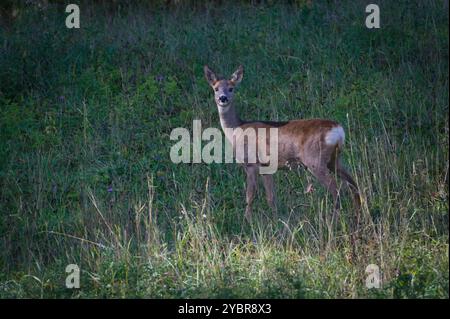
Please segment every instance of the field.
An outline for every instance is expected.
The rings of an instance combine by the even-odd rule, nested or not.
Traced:
[[[177,1],[173,4],[117,1],[113,4],[80,2],[81,29],[66,29],[64,6],[51,3],[40,7],[35,4],[20,7],[14,19],[0,28],[0,298],[449,298],[449,240],[448,1],[379,1],[381,29],[368,29],[365,25],[367,1],[292,1],[288,3],[242,1],[231,3]],[[342,123],[347,133],[343,161],[357,181],[363,202],[361,227],[353,255],[349,227],[355,209],[346,195],[337,228],[330,227],[332,200],[307,170],[279,171],[276,175],[279,219],[272,218],[261,189],[255,203],[253,223],[245,223],[245,172],[235,164],[173,164],[170,159],[170,132],[178,126],[192,130],[192,120],[201,119],[203,128],[220,126],[212,91],[203,77],[203,64],[228,77],[240,63],[245,67],[244,79],[234,98],[243,119],[284,120],[299,118],[330,118]],[[66,265],[77,264],[81,270],[80,289],[66,289]],[[380,268],[381,288],[366,288],[366,267],[372,263]],[[304,191],[311,182],[315,191]]]

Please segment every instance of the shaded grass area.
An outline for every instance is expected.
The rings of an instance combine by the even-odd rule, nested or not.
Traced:
[[[266,5],[216,5],[209,3],[191,8],[180,5],[168,9],[125,5],[110,10],[100,5],[81,5],[81,29],[66,30],[64,7],[24,8],[11,30],[1,30],[0,79],[0,270],[0,297],[153,297],[382,298],[448,298],[448,16],[444,1],[380,1],[382,29],[369,31],[364,25],[366,1],[350,1],[337,4],[324,2]],[[363,199],[362,226],[355,256],[351,256],[349,222],[354,213],[350,201],[344,201],[338,229],[330,228],[331,200],[318,184],[315,192],[305,194],[306,184],[316,182],[307,171],[280,171],[276,176],[280,221],[271,216],[262,196],[256,201],[254,224],[244,223],[244,175],[235,164],[173,164],[169,157],[171,130],[176,127],[191,128],[193,119],[201,119],[203,128],[220,126],[210,90],[201,71],[205,63],[229,76],[239,63],[245,66],[244,80],[235,97],[241,118],[272,120],[323,117],[339,120],[346,129],[345,163],[357,180]],[[65,289],[66,266],[73,262],[81,267],[81,289]],[[380,266],[383,288],[367,290],[365,269],[370,263]]]

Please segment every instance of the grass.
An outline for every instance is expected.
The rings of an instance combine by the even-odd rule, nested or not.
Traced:
[[[449,124],[448,117],[448,16],[444,1],[379,1],[382,28],[369,30],[364,26],[366,1],[271,3],[254,5],[243,2],[233,5],[206,3],[191,5],[181,3],[169,6],[81,4],[81,29],[66,30],[64,7],[51,4],[42,9],[32,5],[21,9],[13,25],[1,29],[0,80],[0,298],[253,298],[449,298],[448,217]],[[315,181],[307,171],[279,171],[276,176],[280,220],[273,219],[260,191],[254,211],[255,221],[250,225],[244,222],[244,178],[242,170],[234,164],[173,164],[169,157],[171,129],[178,127],[191,128],[193,119],[201,119],[203,128],[220,126],[210,90],[201,72],[204,63],[228,76],[241,62],[245,67],[244,79],[235,99],[242,118],[272,120],[323,117],[341,121],[347,133],[344,161],[358,182],[363,198],[362,226],[355,256],[351,254],[349,223],[354,213],[350,200],[345,200],[337,230],[329,228],[331,200],[318,184],[314,193],[304,193],[307,184]],[[73,262],[81,268],[81,289],[65,288],[65,267]],[[382,288],[366,289],[366,268],[371,263],[381,267]]]

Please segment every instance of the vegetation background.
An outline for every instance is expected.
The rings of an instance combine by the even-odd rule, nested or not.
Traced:
[[[269,298],[449,298],[448,219],[449,128],[448,115],[448,1],[377,1],[381,12],[381,29],[365,28],[365,6],[374,1],[177,1],[80,1],[81,29],[66,29],[65,1],[2,1],[0,44],[0,298],[135,298],[260,297]],[[171,130],[176,127],[191,128],[193,119],[201,119],[203,126],[221,127],[211,93],[201,71],[204,63],[226,76],[242,63],[246,74],[235,99],[242,118],[273,120],[324,117],[341,121],[347,133],[344,161],[357,180],[363,199],[363,224],[354,257],[351,253],[348,224],[354,213],[350,201],[345,201],[337,230],[330,227],[331,200],[318,184],[313,193],[304,193],[307,184],[316,182],[306,171],[276,173],[280,220],[271,217],[262,195],[258,198],[252,225],[244,223],[244,179],[242,170],[234,164],[173,164],[169,157]],[[74,263],[81,267],[81,289],[66,289],[66,265]],[[380,289],[366,289],[367,265],[379,265],[383,284]]]

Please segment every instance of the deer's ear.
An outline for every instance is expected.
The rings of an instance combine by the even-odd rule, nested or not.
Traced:
[[[231,81],[236,85],[240,83],[243,77],[243,67],[241,64],[236,71],[232,74],[230,81]]]
[[[216,81],[217,83],[217,78],[213,71],[206,65],[204,67],[204,74],[207,81],[212,87]]]

